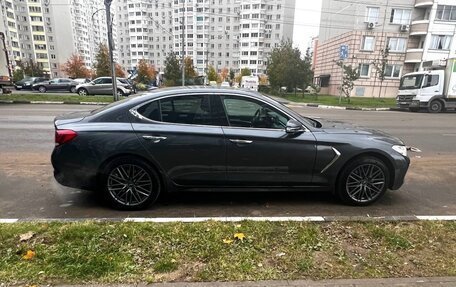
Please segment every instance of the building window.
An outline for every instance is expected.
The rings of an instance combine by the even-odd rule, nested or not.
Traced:
[[[410,24],[411,18],[411,10],[409,9],[399,9],[393,8],[391,12],[390,23],[395,24],[401,24],[405,25]]]
[[[400,76],[402,66],[400,65],[387,65],[385,69],[385,77],[388,78],[399,78]]]
[[[405,52],[406,48],[406,43],[407,39],[405,38],[389,38],[388,41],[388,47],[390,50],[390,52]]]
[[[373,51],[374,49],[374,45],[375,37],[371,36],[364,36],[363,39],[362,43],[361,50],[368,51]]]
[[[366,7],[366,15],[365,22],[369,22],[378,23],[378,21],[380,9],[379,7]]]
[[[432,35],[430,49],[445,50],[449,50],[450,48],[451,36],[447,35]]]
[[[442,5],[438,5],[436,16],[437,21],[438,20],[445,21],[456,21],[456,6]]]
[[[368,64],[363,63],[359,64],[359,76],[364,78],[368,78],[369,77],[370,65]]]

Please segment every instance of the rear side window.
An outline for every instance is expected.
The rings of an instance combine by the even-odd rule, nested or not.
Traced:
[[[137,110],[139,114],[151,120],[172,123],[174,123],[204,125],[213,125],[213,121],[211,115],[211,108],[209,96],[203,95],[197,95],[193,96],[182,96],[166,98],[152,102],[141,107]]]

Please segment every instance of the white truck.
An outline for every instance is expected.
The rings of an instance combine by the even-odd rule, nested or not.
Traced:
[[[437,113],[447,109],[456,109],[456,58],[451,59],[435,61],[423,63],[423,67],[427,69],[426,71],[416,72],[405,74],[401,79],[397,99],[397,106],[401,108],[407,108],[411,111],[418,111],[421,109],[425,109],[432,113]]]
[[[0,32],[0,94],[6,93],[8,91],[6,87],[10,86],[12,85],[11,80],[12,77],[11,72],[9,68],[9,63],[7,51],[5,41],[5,34],[2,32]]]
[[[241,88],[250,89],[248,90],[258,91],[259,81],[258,77],[256,76],[242,76],[241,83]]]

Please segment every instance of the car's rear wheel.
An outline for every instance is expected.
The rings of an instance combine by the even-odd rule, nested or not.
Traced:
[[[76,87],[73,86],[72,88],[71,86],[69,91],[72,93],[76,93]]]
[[[78,95],[82,96],[86,96],[88,95],[88,91],[86,89],[82,88],[80,88],[80,90],[79,88],[77,92],[78,94]]]
[[[337,193],[343,202],[352,205],[363,206],[371,204],[383,196],[389,184],[389,173],[387,167],[383,161],[375,157],[366,156],[354,160],[347,165],[340,174],[337,187]]]
[[[46,87],[42,86],[41,85],[38,89],[39,92],[44,93],[47,91]]]
[[[123,157],[114,160],[108,164],[105,170],[103,182],[104,184],[104,196],[108,203],[114,208],[124,210],[140,210],[146,208],[156,201],[161,191],[161,187],[158,175],[146,162],[136,158]]]

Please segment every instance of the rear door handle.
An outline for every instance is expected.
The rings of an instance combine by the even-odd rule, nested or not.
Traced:
[[[230,139],[230,142],[238,144],[250,144],[254,141],[249,140],[235,139]]]
[[[142,138],[149,141],[153,141],[153,143],[158,143],[163,140],[166,140],[167,138],[168,137],[159,136],[155,136],[145,135],[141,137],[144,137]]]

